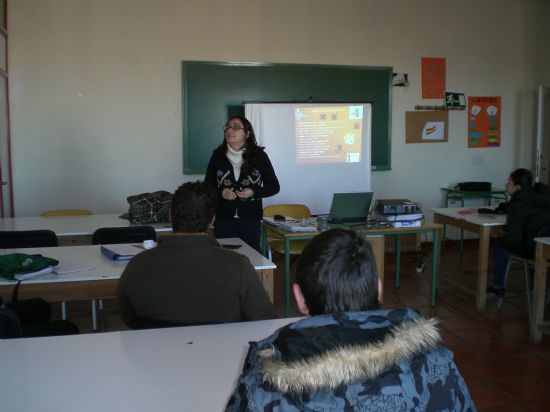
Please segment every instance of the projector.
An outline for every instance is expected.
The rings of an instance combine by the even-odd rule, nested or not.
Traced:
[[[416,203],[406,199],[380,199],[376,201],[376,208],[378,212],[385,214],[413,214],[417,212],[417,207]]]

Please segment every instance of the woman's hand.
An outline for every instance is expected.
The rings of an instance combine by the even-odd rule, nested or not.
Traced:
[[[235,200],[237,196],[233,190],[228,188],[224,188],[222,192],[222,197],[226,200],[231,201]]]
[[[241,191],[237,191],[235,192],[236,196],[237,196],[242,199],[246,199],[254,196],[254,192],[253,190],[249,188],[246,188]]]

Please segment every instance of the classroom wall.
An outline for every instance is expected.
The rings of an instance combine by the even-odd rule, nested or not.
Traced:
[[[372,186],[378,198],[404,197],[421,202],[425,211],[442,204],[440,188],[469,180],[487,180],[502,187],[510,170],[519,166],[531,167],[533,159],[532,100],[536,74],[527,69],[536,54],[527,52],[528,42],[538,35],[527,21],[537,18],[532,1],[502,0],[383,0],[156,0],[18,0],[9,2],[9,58],[15,204],[17,216],[35,215],[52,208],[87,208],[96,213],[113,213],[126,211],[126,195],[163,189],[173,191],[182,182],[202,177],[182,175],[182,133],[181,60],[243,61],[392,66],[396,72],[408,72],[410,87],[393,89],[392,170],[373,173]],[[467,149],[467,111],[450,112],[449,143],[404,144],[405,111],[414,110],[414,105],[435,103],[421,100],[420,57],[447,57],[447,89],[471,95],[502,96],[502,147],[489,149]]]
[[[550,0],[535,0],[530,6],[530,10],[533,10],[533,16],[529,22],[533,32],[533,53],[535,57],[533,67],[535,83],[537,86],[540,85],[550,86],[550,48],[548,44],[550,37]]]

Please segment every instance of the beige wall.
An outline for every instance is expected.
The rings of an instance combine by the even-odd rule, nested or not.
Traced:
[[[533,0],[534,6],[532,6],[534,13],[533,19],[529,23],[534,30],[533,43],[533,49],[535,56],[535,61],[533,65],[533,70],[537,85],[541,85],[550,86],[550,48],[549,44],[550,34],[550,0]]]
[[[404,197],[421,202],[425,210],[441,205],[440,187],[466,180],[489,180],[502,187],[509,171],[518,166],[532,167],[532,88],[527,43],[535,34],[528,30],[529,2],[514,0],[196,0],[17,0],[9,3],[9,48],[15,200],[17,216],[34,215],[49,208],[84,207],[98,213],[125,211],[125,197],[142,191],[173,190],[183,181],[198,177],[182,175],[181,60],[246,61],[394,66],[394,71],[409,73],[410,87],[393,89],[392,171],[373,173],[372,184],[377,198]],[[502,147],[491,149],[466,149],[466,111],[450,112],[449,143],[405,145],[404,140],[404,111],[413,110],[416,104],[433,102],[421,100],[420,58],[424,56],[447,57],[447,89],[471,95],[502,95]]]

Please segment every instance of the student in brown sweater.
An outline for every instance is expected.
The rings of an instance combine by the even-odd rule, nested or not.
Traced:
[[[216,203],[216,190],[204,182],[190,182],[182,185],[173,196],[171,211],[173,235],[161,236],[156,248],[140,253],[129,262],[120,279],[118,290],[118,299],[121,316],[128,326],[135,329],[140,328],[196,324],[233,322],[274,318],[277,314],[252,265],[246,257],[233,251],[222,249],[216,240],[206,233],[213,222]]]

